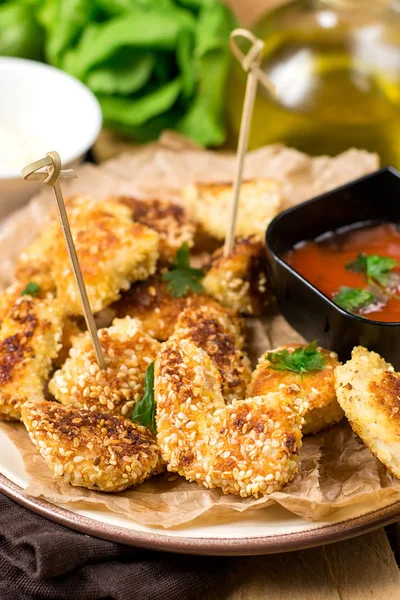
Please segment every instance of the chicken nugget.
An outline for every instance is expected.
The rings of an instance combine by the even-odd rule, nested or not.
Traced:
[[[245,314],[253,315],[259,315],[268,304],[272,295],[270,287],[267,282],[265,255],[265,245],[255,236],[236,238],[231,255],[227,258],[223,254],[223,248],[218,249],[212,256],[209,263],[207,272],[202,282],[205,292],[223,305],[227,307]]]
[[[155,375],[155,387],[157,440],[168,470],[179,474],[207,488],[221,488],[224,494],[235,494],[245,497],[271,493],[281,488],[294,477],[297,471],[298,456],[302,435],[301,431],[302,413],[307,406],[302,400],[282,391],[225,404],[221,391],[221,374],[207,353],[191,341],[173,338],[163,344],[156,362]]]
[[[281,187],[277,180],[260,178],[242,182],[239,204],[237,223],[237,235],[244,236],[255,234],[260,238],[264,237],[267,225],[279,211],[282,204]],[[182,192],[185,205],[205,232],[220,240],[224,240],[227,232],[232,201],[233,183],[196,183],[185,187]]]
[[[51,368],[52,360],[56,358],[61,340],[62,321],[61,309],[57,301],[53,299],[44,300],[25,295],[18,299],[4,318],[0,330],[0,418],[6,420],[20,420],[20,406],[32,396],[39,396],[43,394],[43,390]]]
[[[120,290],[127,290],[132,282],[145,279],[155,271],[158,254],[158,233],[141,224],[132,222],[130,209],[124,204],[114,201],[96,201],[89,197],[79,196],[68,200],[66,204],[72,232],[92,311],[98,312],[120,297]],[[82,315],[82,309],[78,291],[64,241],[60,233],[53,251],[52,274],[57,286],[57,293],[68,315]]]
[[[364,347],[358,346],[353,349],[351,359],[335,369],[335,383],[338,400],[348,419],[352,428],[378,460],[384,464],[393,475],[400,478],[400,374],[394,371],[393,366],[376,353],[368,350]]]
[[[158,342],[145,333],[139,320],[128,317],[124,319],[115,319],[111,327],[99,330],[99,338],[106,363],[105,370],[99,367],[88,331],[74,338],[69,358],[65,362],[60,370],[56,371],[49,383],[49,391],[61,404],[74,405],[86,409],[116,415],[129,415],[133,407],[143,394],[146,368],[154,361],[159,347]]]
[[[149,430],[120,416],[113,416],[107,413],[88,410],[71,406],[63,406],[55,402],[33,400],[25,403],[22,407],[22,420],[32,441],[53,473],[72,485],[105,492],[119,492],[138,484],[149,478],[158,468],[160,457],[159,450],[154,438]]]
[[[277,391],[287,388],[288,393],[292,392],[308,402],[308,408],[304,416],[303,434],[314,434],[338,422],[343,418],[344,414],[336,398],[334,379],[334,370],[339,364],[336,353],[320,348],[317,349],[323,358],[324,362],[323,368],[319,370],[311,370],[302,374],[288,370],[275,370],[268,359],[268,352],[260,357],[257,368],[253,373],[247,392],[248,396],[258,396]],[[306,346],[299,344],[291,344],[282,346],[269,352],[275,353],[285,350],[291,355],[297,348],[305,348]]]

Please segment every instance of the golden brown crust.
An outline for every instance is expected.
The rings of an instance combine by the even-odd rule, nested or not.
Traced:
[[[220,306],[214,304],[202,306],[186,308],[180,315],[176,323],[174,334],[175,339],[192,340],[197,347],[202,349],[209,355],[222,377],[222,393],[225,400],[229,401],[245,397],[246,389],[251,377],[251,368],[249,360],[243,349],[244,345],[242,330],[242,320],[234,314]]]
[[[51,266],[53,261],[53,253],[56,245],[61,234],[59,224],[53,221],[46,224],[38,237],[21,254],[16,263],[14,274],[16,280],[20,283],[21,290],[30,282],[34,282],[40,286],[40,295],[44,295],[48,292],[54,292],[56,287],[52,272]]]
[[[371,381],[369,385],[369,391],[373,394],[380,409],[386,416],[389,420],[400,412],[400,376],[398,373],[386,371],[382,375],[377,381]],[[397,433],[400,441],[400,419],[397,428]]]
[[[131,212],[128,207],[115,201],[96,201],[89,197],[79,196],[68,199],[66,203],[71,227],[92,310],[95,314],[120,297],[120,289],[128,289],[133,281],[145,279],[154,272],[158,253],[158,236],[156,232],[138,223],[132,223]],[[81,315],[82,309],[64,241],[59,235],[52,254],[52,274],[57,286],[57,293],[65,308],[67,315]]]
[[[122,417],[112,416],[106,413],[62,406],[54,402],[38,402],[32,401],[24,404],[22,408],[22,419],[33,442],[53,473],[72,485],[107,492],[118,492],[140,483],[149,477],[156,471],[160,460],[159,451],[154,438],[150,431]]]
[[[117,199],[129,207],[132,211],[133,220],[155,230],[159,236],[159,259],[161,263],[173,263],[177,251],[184,242],[188,242],[189,246],[193,246],[193,240],[195,232],[195,226],[184,208],[177,204],[167,200],[152,199],[144,200],[124,196]]]
[[[223,248],[219,248],[212,256],[209,263],[207,272],[202,282],[205,292],[214,298],[223,305],[246,314],[260,314],[270,301],[272,293],[267,281],[266,268],[266,253],[264,243],[255,236],[237,237],[230,256],[226,258],[223,254]]]
[[[282,203],[281,186],[276,180],[261,178],[242,182],[239,204],[237,224],[237,234],[246,236],[256,234],[261,240],[265,234],[266,228],[270,221],[278,213]],[[198,224],[210,235],[222,241],[226,237],[227,226],[232,199],[233,187],[231,182],[227,183],[198,183],[187,186],[182,191],[184,202]]]
[[[127,317],[123,319],[115,319],[112,326],[106,329],[99,330],[99,337],[106,363],[106,369],[99,368],[88,332],[74,338],[69,357],[60,370],[55,373],[49,384],[49,390],[60,403],[67,405],[71,404],[93,411],[99,411],[115,415],[129,415],[133,407],[143,394],[145,372],[150,363],[154,361],[160,344],[143,331],[140,321]]]
[[[253,373],[251,382],[247,391],[248,396],[256,396],[279,390],[282,385],[293,388],[296,394],[308,401],[309,407],[304,416],[303,434],[315,433],[340,421],[343,417],[343,412],[337,401],[334,380],[334,370],[339,364],[336,353],[320,348],[321,353],[325,359],[325,367],[321,370],[301,374],[289,371],[277,371],[271,368],[271,364],[267,358],[267,353],[260,357],[257,368]],[[291,354],[296,348],[305,347],[300,344],[290,344],[271,350],[275,352],[285,349]]]
[[[54,300],[40,300],[26,295],[17,300],[3,321],[0,330],[0,418],[7,420],[20,420],[20,407],[30,397],[40,396],[43,392],[43,388],[50,371],[52,360],[57,356],[61,334],[61,312],[58,303]]]

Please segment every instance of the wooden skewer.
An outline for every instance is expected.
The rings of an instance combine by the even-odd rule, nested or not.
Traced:
[[[79,262],[71,231],[63,197],[59,181],[60,178],[75,178],[76,175],[73,170],[61,170],[61,160],[59,154],[54,151],[46,154],[46,157],[34,162],[27,166],[22,170],[22,175],[25,180],[32,181],[40,181],[53,188],[60,222],[79,294],[87,327],[90,335],[96,356],[100,368],[104,369],[106,366],[94,318],[91,309]],[[46,171],[39,171],[44,168]]]
[[[249,31],[245,29],[234,29],[230,35],[230,41],[231,51],[241,64],[244,70],[248,73],[240,129],[236,159],[232,200],[228,228],[224,246],[224,257],[230,256],[234,244],[240,194],[243,176],[244,161],[248,147],[248,142],[257,87],[259,80],[269,92],[274,92],[274,86],[260,68],[261,61],[264,44],[261,40],[257,38]],[[252,45],[246,55],[241,51],[236,42],[237,38],[245,38],[250,41]]]

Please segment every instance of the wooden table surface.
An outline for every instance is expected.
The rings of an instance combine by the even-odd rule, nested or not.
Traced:
[[[219,588],[203,600],[400,600],[400,572],[385,529],[380,529],[374,532],[346,541],[308,550],[258,557],[246,557],[235,561],[235,568],[219,581]],[[241,24],[246,26],[253,22],[270,7],[277,4],[283,0],[225,0],[235,11]],[[129,148],[127,144],[109,132],[103,132],[95,149],[96,159],[103,160]],[[393,547],[397,544],[400,552],[400,525],[393,525],[389,531]]]

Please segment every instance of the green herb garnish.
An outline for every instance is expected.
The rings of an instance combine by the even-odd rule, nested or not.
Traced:
[[[28,295],[32,296],[36,296],[40,291],[40,285],[34,282],[29,282],[26,287],[25,287],[21,293],[21,296]]]
[[[185,296],[190,292],[203,293],[203,287],[200,282],[203,276],[203,273],[201,269],[192,268],[190,265],[190,257],[189,246],[187,242],[184,242],[177,252],[171,269],[166,272],[162,275],[163,280],[168,282],[167,289],[174,297],[181,297]]]
[[[276,352],[271,352],[267,353],[267,359],[269,360],[271,368],[277,371],[289,371],[296,372],[302,375],[307,372],[321,370],[325,367],[325,358],[317,348],[317,342],[313,341],[305,347],[296,348],[292,353],[289,353],[287,349]]]
[[[343,286],[339,290],[333,297],[334,302],[343,309],[349,312],[354,312],[365,309],[373,303],[374,303],[375,299],[374,295],[369,291],[358,288],[354,288]]]
[[[152,362],[146,370],[145,377],[145,389],[143,397],[135,405],[131,414],[131,421],[148,428],[155,434],[156,432],[155,411],[154,388],[154,362]]]
[[[386,287],[389,283],[389,278],[391,270],[397,266],[397,262],[394,258],[375,255],[366,255],[360,253],[356,259],[346,265],[346,269],[349,271],[360,273],[365,275],[367,279],[370,283],[374,282],[377,283],[383,287]]]

